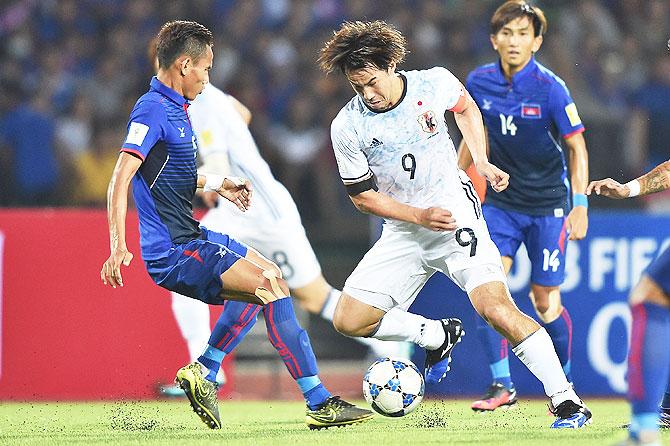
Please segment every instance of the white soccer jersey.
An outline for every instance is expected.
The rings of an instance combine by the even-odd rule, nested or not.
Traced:
[[[334,150],[341,177],[346,186],[370,179],[373,175],[380,192],[389,196],[402,203],[421,208],[437,206],[450,210],[459,225],[481,216],[481,210],[473,188],[466,175],[458,168],[456,150],[449,134],[445,120],[445,113],[462,107],[464,99],[464,90],[459,80],[445,68],[437,67],[427,70],[400,72],[405,83],[404,95],[392,109],[382,112],[376,112],[367,108],[358,94],[343,108],[332,123],[331,134]],[[402,222],[390,221],[392,227],[397,227]]]
[[[245,121],[234,107],[231,97],[209,83],[203,91],[192,103],[188,110],[197,139],[199,152],[199,156],[206,160],[209,155],[215,153],[227,154],[230,166],[230,175],[243,177],[250,180],[254,189],[251,208],[243,214],[250,221],[276,221],[288,218],[295,219],[295,205],[286,188],[274,178],[268,165],[262,157]],[[218,206],[233,206],[229,203],[222,203]]]
[[[203,92],[194,100],[188,111],[198,141],[199,155],[206,160],[208,156],[215,154],[227,156],[230,172],[212,172],[219,174],[227,174],[249,178],[254,189],[251,207],[245,213],[227,200],[220,198],[218,206],[208,211],[201,221],[204,226],[218,232],[229,234],[239,241],[253,247],[265,256],[273,260],[280,268],[290,288],[295,289],[307,285],[321,274],[321,269],[303,228],[297,208],[287,189],[274,178],[267,163],[261,156],[246,123],[233,105],[234,99],[212,85],[207,85]]]

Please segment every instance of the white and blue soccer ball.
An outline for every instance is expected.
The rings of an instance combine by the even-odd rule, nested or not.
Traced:
[[[376,361],[368,368],[363,380],[363,393],[366,400],[376,412],[382,415],[392,417],[400,417],[408,414],[415,410],[422,400],[424,395],[425,387],[423,376],[416,366],[409,360],[397,358],[383,358]]]

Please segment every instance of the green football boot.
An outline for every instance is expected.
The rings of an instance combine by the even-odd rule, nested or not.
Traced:
[[[181,368],[177,373],[175,381],[182,388],[189,400],[191,406],[196,413],[207,426],[212,429],[221,429],[221,423],[218,409],[217,396],[217,384],[207,380],[202,374],[202,366],[196,361]]]
[[[306,417],[306,424],[311,430],[343,426],[359,423],[369,420],[374,416],[372,411],[359,408],[354,405],[343,400],[338,396],[330,396],[327,400],[314,410],[307,408]]]

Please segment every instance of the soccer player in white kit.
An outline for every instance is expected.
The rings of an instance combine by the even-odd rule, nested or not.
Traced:
[[[209,83],[190,106],[188,112],[198,140],[199,156],[203,161],[202,169],[221,175],[237,176],[249,179],[254,188],[254,203],[247,212],[243,213],[223,200],[218,201],[218,194],[205,192],[202,197],[212,207],[202,219],[201,224],[209,229],[234,235],[235,239],[258,250],[263,255],[271,259],[281,268],[283,277],[303,309],[331,321],[341,292],[330,285],[323,277],[319,263],[308,240],[296,206],[287,189],[274,178],[268,165],[261,156],[248,127],[252,113],[236,99]],[[195,362],[210,337],[208,305],[172,291],[172,309],[181,332],[186,342],[191,360]],[[255,322],[257,312],[245,311],[245,304],[230,302],[224,306],[224,312],[229,312],[232,331],[241,339]],[[410,343],[383,341],[370,338],[357,338],[369,347],[373,357],[409,357]],[[177,386],[161,386],[161,393],[170,396],[181,396],[184,392]],[[226,339],[226,352],[236,345],[235,339]],[[222,383],[224,379],[221,371],[217,379]]]
[[[445,122],[445,113],[452,112],[471,152],[477,170],[498,192],[506,188],[510,176],[487,161],[485,132],[480,111],[464,87],[447,69],[440,67],[418,71],[395,71],[407,52],[405,38],[392,26],[380,21],[362,22],[345,22],[322,49],[319,61],[325,73],[340,70],[357,94],[340,112],[332,123],[331,136],[340,174],[352,201],[359,210],[386,218],[381,238],[368,252],[347,280],[333,319],[335,328],[343,334],[413,342],[426,349],[426,381],[437,382],[447,373],[451,351],[462,335],[462,323],[456,319],[431,320],[406,311],[430,276],[437,271],[444,273],[467,293],[476,311],[490,324],[510,341],[517,356],[542,383],[556,418],[552,428],[578,428],[588,423],[591,415],[566,378],[547,332],[516,307],[509,294],[499,252],[491,240],[473,187],[465,173],[458,169],[456,151]]]

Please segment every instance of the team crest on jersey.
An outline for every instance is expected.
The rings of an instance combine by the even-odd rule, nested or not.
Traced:
[[[429,110],[421,114],[417,119],[423,131],[429,133],[434,133],[437,129],[437,121],[433,112]]]

